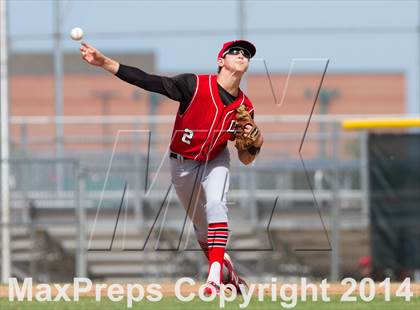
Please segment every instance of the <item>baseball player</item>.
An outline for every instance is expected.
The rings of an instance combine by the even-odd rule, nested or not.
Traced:
[[[234,140],[240,161],[247,165],[255,159],[263,143],[263,136],[253,121],[254,108],[250,100],[240,89],[240,81],[248,68],[250,60],[256,53],[256,47],[246,40],[237,40],[224,43],[217,56],[218,71],[216,75],[199,75],[187,73],[169,77],[148,74],[140,69],[121,64],[105,55],[84,41],[80,49],[82,57],[87,63],[103,68],[124,81],[149,91],[159,93],[179,102],[179,106],[174,125],[170,147],[170,156],[171,178],[179,199],[193,223],[196,237],[209,262],[206,293],[210,294],[214,290],[219,291],[221,283],[234,285],[241,294],[240,284],[246,285],[245,281],[238,275],[229,256],[224,250],[229,236],[226,196],[229,188],[229,176],[230,156],[227,146],[228,140]]]

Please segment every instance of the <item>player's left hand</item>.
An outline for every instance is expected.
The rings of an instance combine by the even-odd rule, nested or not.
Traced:
[[[255,147],[261,147],[263,143],[263,139],[261,133],[257,138],[254,144]],[[250,125],[246,125],[244,129],[243,137],[247,137],[250,132],[251,131],[253,127]],[[238,137],[241,134],[237,134]]]
[[[240,151],[250,148],[251,146],[260,147],[262,144],[262,138],[259,130],[252,117],[246,109],[246,106],[240,105],[236,110],[237,114],[236,115],[236,128],[235,147]]]

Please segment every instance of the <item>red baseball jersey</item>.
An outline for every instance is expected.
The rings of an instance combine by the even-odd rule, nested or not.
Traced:
[[[171,141],[170,150],[187,158],[199,161],[213,160],[226,146],[228,140],[235,140],[234,132],[236,123],[236,110],[241,104],[245,105],[248,112],[252,113],[254,109],[250,100],[249,100],[240,89],[239,94],[233,102],[226,106],[223,103],[219,95],[216,75],[197,75],[195,93],[186,111],[182,114],[178,111],[175,122]]]

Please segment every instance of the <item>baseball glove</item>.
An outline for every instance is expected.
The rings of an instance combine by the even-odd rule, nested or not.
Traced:
[[[236,115],[236,128],[235,132],[236,136],[235,142],[235,146],[239,151],[246,150],[253,146],[260,134],[260,131],[249,113],[246,109],[244,105],[240,105],[236,110],[237,114]],[[244,136],[244,130],[247,125],[250,125],[252,128],[247,136]]]

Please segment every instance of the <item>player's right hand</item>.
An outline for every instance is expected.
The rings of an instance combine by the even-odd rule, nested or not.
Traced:
[[[92,65],[98,66],[101,67],[105,64],[106,57],[99,51],[87,43],[82,41],[81,45],[80,50],[83,60]]]

